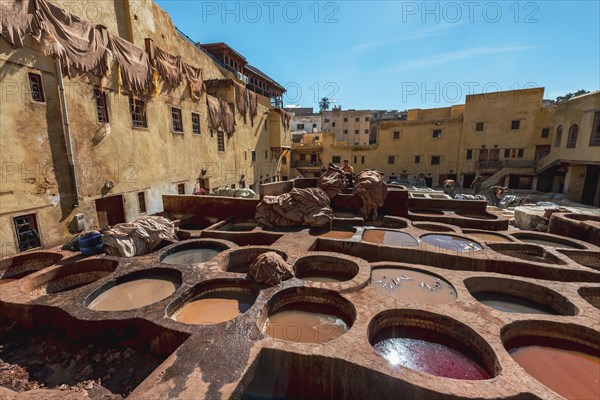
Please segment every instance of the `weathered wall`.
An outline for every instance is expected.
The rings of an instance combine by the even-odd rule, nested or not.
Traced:
[[[0,210],[1,237],[3,252],[16,250],[16,237],[12,223],[12,217],[35,212],[44,246],[68,240],[74,232],[67,229],[75,214],[83,213],[87,228],[98,226],[94,200],[106,196],[122,194],[126,220],[133,220],[140,215],[138,192],[145,192],[147,214],[163,211],[162,194],[177,194],[177,184],[185,184],[185,193],[191,193],[202,169],[206,167],[211,189],[221,186],[240,186],[243,181],[247,188],[255,185],[263,174],[263,180],[276,176],[277,160],[271,157],[271,142],[276,138],[279,146],[286,141],[279,114],[270,110],[270,100],[259,95],[258,113],[253,125],[236,112],[236,130],[232,137],[225,140],[225,151],[218,151],[217,132],[210,129],[205,95],[197,101],[191,99],[187,84],[172,89],[159,80],[159,95],[142,97],[146,102],[147,128],[133,128],[129,106],[129,94],[117,84],[116,68],[101,82],[97,77],[85,75],[64,79],[79,192],[80,208],[74,210],[70,175],[66,155],[54,61],[40,52],[40,46],[28,37],[25,48],[14,50],[0,38],[0,75],[2,82],[1,156],[3,165]],[[139,47],[145,48],[145,39],[150,38],[158,46],[203,69],[204,79],[230,79],[230,73],[220,68],[211,58],[188,42],[177,33],[168,15],[150,0],[99,3],[89,0],[81,2],[57,1],[59,5],[95,23],[105,25],[113,33],[130,40]],[[27,75],[29,71],[42,72],[46,103],[37,103],[32,100]],[[106,93],[110,123],[98,123],[93,88],[101,86]],[[175,133],[172,129],[171,106],[182,110],[184,133]],[[192,111],[200,115],[201,134],[192,134]],[[114,187],[108,191],[104,186],[107,180],[114,182]],[[226,96],[228,101],[233,100],[233,84]],[[257,162],[251,162],[251,151],[257,153]],[[267,118],[273,119],[268,128],[264,125]]]

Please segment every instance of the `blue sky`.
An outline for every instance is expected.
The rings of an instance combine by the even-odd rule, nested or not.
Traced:
[[[560,95],[583,88],[592,91],[600,89],[600,1],[453,1],[449,2],[397,1],[231,1],[157,0],[158,4],[170,14],[176,26],[200,43],[225,42],[245,56],[249,62],[265,72],[287,88],[285,103],[317,108],[318,98],[328,96],[345,109],[399,109],[441,107],[463,103],[466,94],[544,86],[545,97],[553,99]]]

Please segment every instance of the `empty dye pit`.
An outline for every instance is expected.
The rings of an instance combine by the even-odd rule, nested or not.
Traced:
[[[163,258],[161,262],[168,264],[190,264],[201,263],[206,262],[218,255],[223,249],[211,246],[205,246],[196,248],[183,250],[172,253]]]
[[[525,243],[534,244],[556,248],[580,249],[582,247],[566,244],[561,242],[548,240],[544,239],[540,239],[527,237],[522,237],[524,238],[519,237],[518,239]]]
[[[531,376],[546,386],[567,399],[600,399],[600,358],[582,352],[567,350],[551,347],[533,345],[515,348],[509,351],[512,358]]]
[[[91,301],[87,307],[96,311],[121,311],[132,310],[152,304],[162,300],[174,293],[179,285],[178,281],[174,277],[157,275],[129,281],[114,286],[103,292]]]
[[[511,242],[511,240],[501,235],[491,233],[477,232],[471,232],[465,234],[469,236],[480,240],[495,242]]]
[[[394,246],[418,246],[419,244],[418,240],[408,233],[390,230],[376,229],[369,229],[364,232],[362,239],[367,242],[387,245]]]
[[[346,276],[334,272],[318,271],[311,271],[309,274],[303,275],[301,279],[308,281],[315,282],[329,283],[340,282],[344,282],[350,279]]]
[[[524,298],[501,293],[491,292],[476,292],[471,294],[480,302],[499,311],[510,313],[535,314],[557,315],[551,308]]]
[[[373,346],[376,352],[386,359],[390,364],[395,367],[399,366],[441,377],[465,380],[482,380],[490,378],[489,374],[476,362],[460,352],[441,344],[418,339],[406,338],[388,338],[376,342]]]
[[[218,291],[205,294],[198,297],[186,304],[175,313],[172,317],[176,321],[187,324],[214,324],[232,320],[250,309],[255,300],[256,296],[250,293],[238,291]]]
[[[307,302],[294,302],[283,307],[269,316],[264,327],[264,332],[268,335],[274,338],[289,341],[308,343],[323,343],[328,342],[337,338],[344,334],[349,328],[348,323],[341,316],[339,310],[333,307],[327,305]]]
[[[394,268],[377,268],[372,270],[371,284],[381,292],[386,295],[402,301],[431,304],[446,304],[455,301],[457,297],[456,291],[448,282],[436,276],[422,272],[408,269]]]
[[[422,241],[428,244],[442,249],[455,251],[462,252],[479,251],[483,249],[481,245],[474,241],[456,236],[452,235],[436,234],[427,234],[420,237]]]

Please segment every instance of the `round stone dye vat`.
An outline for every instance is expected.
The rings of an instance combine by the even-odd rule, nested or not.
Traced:
[[[514,279],[486,277],[473,277],[465,279],[464,284],[474,298],[483,304],[499,311],[509,313],[532,314],[559,315],[575,315],[576,309],[574,305],[565,297],[559,293],[546,287],[528,282]]]
[[[464,234],[476,239],[484,241],[493,242],[503,242],[508,243],[512,242],[510,239],[500,234],[490,232],[472,231],[463,231]]]
[[[442,278],[427,272],[398,267],[374,266],[371,275],[371,285],[384,294],[401,301],[431,304],[447,304],[456,300],[457,296],[456,292],[453,286]]]
[[[600,310],[600,286],[598,287],[583,287],[578,290],[578,294],[583,298],[589,303]]]
[[[586,249],[586,247],[577,243],[562,237],[555,236],[551,235],[542,235],[534,234],[527,232],[516,232],[510,234],[514,237],[525,243],[532,244],[554,248],[577,249]]]
[[[369,326],[369,340],[375,351],[387,361],[392,369],[406,368],[428,374],[447,378],[465,380],[483,380],[493,378],[499,369],[491,348],[486,342],[468,327],[450,318],[422,311],[410,310],[387,310],[374,317]]]
[[[483,248],[480,244],[474,241],[454,235],[440,234],[427,234],[420,237],[423,242],[441,249],[459,252],[481,251]]]
[[[238,280],[216,280],[200,284],[183,296],[181,300],[178,300],[168,307],[167,313],[173,320],[187,324],[215,324],[231,320],[241,315],[251,308],[255,301],[259,291],[257,285],[251,282]]]
[[[280,340],[307,343],[325,343],[333,340],[344,334],[353,324],[356,313],[352,304],[334,291],[316,290],[310,290],[313,288],[293,288],[277,293],[267,306],[267,312],[263,325],[263,332],[267,335]]]
[[[95,259],[86,259],[65,265],[58,268],[53,268],[27,280],[21,289],[25,292],[35,294],[53,294],[65,292],[85,286],[102,278],[114,272],[118,265],[118,261],[102,258]]]
[[[97,311],[124,311],[136,309],[150,305],[165,299],[174,293],[181,284],[181,272],[174,270],[158,269],[141,271],[117,278],[106,283],[89,295],[84,303],[88,308]]]
[[[161,257],[160,261],[165,264],[178,265],[185,265],[203,263],[208,261],[215,257],[222,252],[230,248],[227,245],[214,241],[202,239],[193,239],[174,246],[168,249]]]
[[[24,277],[32,273],[53,265],[59,262],[63,258],[62,254],[50,252],[41,251],[39,252],[35,252],[27,253],[4,259],[0,261],[0,285],[9,283],[16,280]]]
[[[368,229],[363,233],[362,240],[367,242],[401,247],[409,246],[411,247],[419,245],[419,241],[411,235],[407,233],[398,231],[382,229]]]
[[[342,282],[351,280],[359,273],[359,267],[357,262],[347,259],[333,256],[321,255],[310,255],[298,259],[294,264],[294,275],[298,278],[309,281],[316,282]]]
[[[558,394],[568,399],[600,399],[600,351],[598,339],[598,333],[587,328],[577,327],[578,334],[588,336],[584,338],[577,338],[577,342],[564,336],[560,325],[549,326],[548,337],[538,336],[515,336],[508,340],[503,338],[505,347],[515,362],[532,377]],[[530,324],[536,323],[536,328],[530,327],[538,331],[545,330],[545,322],[539,321],[526,321]]]

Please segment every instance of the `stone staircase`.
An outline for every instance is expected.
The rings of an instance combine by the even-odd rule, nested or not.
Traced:
[[[535,167],[503,167],[488,178],[482,182],[482,190],[486,190],[493,186],[498,184],[503,185],[503,181],[506,176],[513,175],[530,175],[535,173]]]

